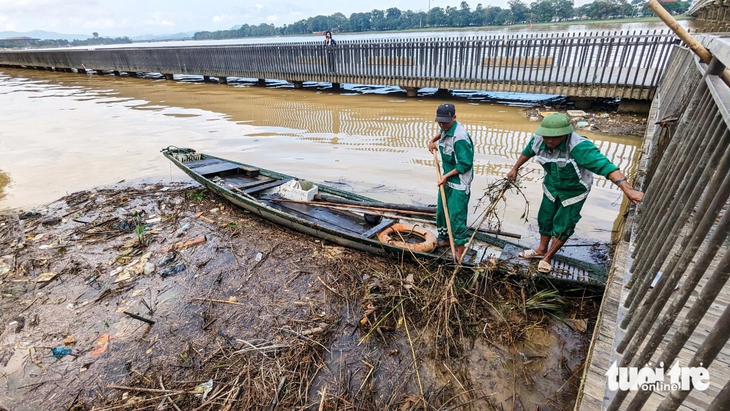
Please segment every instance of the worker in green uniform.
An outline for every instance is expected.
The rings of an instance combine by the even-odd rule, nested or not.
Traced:
[[[512,181],[517,178],[519,168],[533,156],[545,171],[543,183],[543,198],[538,214],[538,224],[540,236],[540,245],[535,249],[523,251],[520,256],[527,259],[540,259],[537,270],[545,274],[552,270],[551,262],[552,258],[574,232],[577,223],[581,217],[580,213],[592,186],[594,173],[606,177],[620,188],[634,205],[643,199],[643,193],[633,189],[620,169],[606,158],[591,141],[575,133],[568,116],[560,113],[554,113],[545,117],[507,177]]]
[[[442,179],[437,183],[444,188],[457,259],[461,258],[465,250],[465,245],[468,241],[467,226],[468,203],[470,196],[470,185],[473,179],[473,167],[474,151],[472,139],[464,126],[456,121],[455,106],[451,103],[443,103],[438,107],[435,121],[439,124],[440,131],[429,141],[428,148],[432,152],[439,150],[443,167]],[[441,196],[438,195],[437,220],[438,242],[437,246],[444,246],[449,245],[449,236]]]

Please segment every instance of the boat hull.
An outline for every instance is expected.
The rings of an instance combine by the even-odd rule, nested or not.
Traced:
[[[193,163],[200,162],[224,163],[230,167],[222,171],[238,169],[252,170],[268,181],[280,184],[295,177],[245,164],[209,155],[201,155],[190,149],[169,149],[163,149],[164,155],[194,180],[210,190],[220,195],[235,205],[277,225],[326,241],[346,247],[370,253],[423,260],[435,260],[444,264],[453,264],[451,253],[442,249],[442,254],[418,252],[382,242],[358,225],[359,233],[342,225],[320,224],[310,213],[316,213],[314,209],[322,210],[321,206],[313,206],[302,211],[275,205],[280,204],[264,195],[256,198],[239,189],[232,190],[225,186],[226,182],[214,179],[217,174],[211,171],[211,166],[196,168],[207,172],[197,172]],[[551,281],[555,280],[584,286],[588,285],[601,287],[605,284],[606,272],[604,267],[558,255],[553,261],[554,272],[546,277]],[[477,231],[471,248],[477,251],[477,256],[470,261],[464,261],[463,266],[473,266],[490,256],[520,262],[516,255],[523,247]],[[318,185],[320,192],[359,202],[380,203],[376,200],[350,192],[343,191],[327,185]],[[183,151],[197,156],[198,160],[180,161],[177,156]],[[362,223],[362,216],[350,213],[347,218],[358,217]],[[404,221],[410,220],[405,216]]]

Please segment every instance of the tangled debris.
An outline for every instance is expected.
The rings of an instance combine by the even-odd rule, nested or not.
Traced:
[[[566,409],[572,406],[598,298],[537,288],[531,279],[509,267],[495,264],[455,274],[453,284],[447,282],[453,271],[433,263],[393,261],[335,246],[274,226],[204,191],[182,185],[147,185],[136,188],[104,189],[72,194],[36,211],[0,215],[0,265],[2,340],[0,363],[5,392],[0,401],[2,407],[17,410],[43,409],[51,400],[59,409],[88,410],[368,409]],[[452,295],[450,316],[443,316],[437,308],[445,295]]]
[[[569,116],[578,133],[584,130],[589,130],[596,133],[608,135],[627,135],[643,137],[647,126],[647,116],[638,114],[632,114],[616,112],[616,108],[610,105],[597,105],[588,109],[575,111],[582,112],[582,114]],[[570,111],[573,111],[570,106],[544,106],[546,107],[528,108],[523,111],[526,117],[531,120],[537,122],[542,120],[544,115],[554,112],[560,112],[566,114]]]

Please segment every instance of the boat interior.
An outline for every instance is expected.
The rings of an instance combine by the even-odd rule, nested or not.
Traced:
[[[321,202],[316,199],[299,201],[286,199],[281,194],[280,187],[290,182],[293,178],[276,178],[262,174],[259,169],[215,158],[201,156],[195,159],[185,159],[185,166],[212,182],[227,188],[245,197],[249,197],[267,206],[309,222],[355,236],[377,240],[378,234],[395,223],[404,223],[418,225],[435,233],[435,223],[424,221],[414,216],[402,215],[397,216],[376,211],[369,213],[362,209],[349,210],[347,205],[332,203],[333,198],[348,199],[323,187],[318,189],[327,193],[328,202]],[[499,249],[482,242],[475,241],[466,257],[467,262],[475,263],[490,256],[499,257]],[[423,242],[423,238],[414,233],[408,234],[399,233],[397,238],[408,242]],[[436,247],[430,254],[437,256],[450,256],[450,247]],[[318,206],[317,202],[324,203]]]
[[[190,152],[185,153],[174,152],[170,154],[191,170],[213,183],[239,194],[240,196],[321,227],[330,229],[351,237],[359,237],[384,244],[377,237],[381,232],[396,223],[422,227],[435,234],[436,228],[432,218],[424,217],[402,212],[392,213],[380,211],[372,211],[365,207],[347,206],[347,201],[359,200],[355,195],[349,198],[340,191],[325,187],[316,187],[320,194],[314,197],[292,199],[283,195],[285,185],[300,180],[198,153]],[[476,239],[471,245],[464,262],[468,264],[477,264],[491,257],[519,265],[530,266],[530,262],[516,257],[522,247],[508,243],[502,247],[498,247],[486,241]],[[552,276],[570,281],[590,282],[590,271],[575,264],[560,259],[554,260]],[[423,237],[413,233],[397,232],[397,238],[390,236],[394,240],[400,240],[410,243],[424,241]],[[438,247],[427,253],[432,257],[450,260],[450,246]]]

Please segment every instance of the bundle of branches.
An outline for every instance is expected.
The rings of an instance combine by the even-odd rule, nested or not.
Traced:
[[[413,272],[405,272],[406,266],[395,267],[391,272],[375,273],[366,285],[366,294],[364,299],[362,324],[368,336],[375,334],[385,337],[384,331],[392,330],[408,319],[423,332],[430,328],[441,354],[449,357],[460,354],[465,337],[473,337],[481,333],[490,340],[505,344],[511,344],[520,340],[528,327],[544,322],[546,312],[562,312],[563,301],[557,290],[538,291],[531,278],[520,275],[513,270],[506,270],[493,260],[476,267],[464,267],[428,266],[419,262],[420,269]],[[488,204],[473,228],[477,228],[488,220],[499,222],[500,204],[506,204],[506,193],[512,189],[522,194],[520,187],[506,179],[501,179],[488,186],[480,202]],[[525,200],[525,217],[530,209]],[[401,309],[404,314],[399,316]]]
[[[447,282],[443,280],[453,272],[444,267],[429,268],[422,265],[418,270],[402,271],[408,267],[396,267],[390,272],[374,273],[366,283],[366,292],[363,300],[361,324],[365,338],[374,337],[387,338],[387,334],[405,325],[405,321],[412,325],[418,338],[424,335],[433,336],[438,355],[448,357],[458,357],[467,341],[480,335],[499,345],[511,345],[522,340],[527,329],[543,324],[547,318],[545,313],[560,314],[565,310],[565,303],[557,290],[538,291],[532,279],[503,272],[500,267],[490,270],[486,268],[463,268]]]
[[[457,273],[461,271],[461,264],[466,253],[464,253],[454,268],[437,304],[433,313],[438,334],[443,336],[449,343],[444,346],[448,347],[455,346],[454,341],[454,331],[458,331],[458,336],[463,336],[463,331],[459,317],[459,311],[457,295],[460,289],[463,289],[463,285],[456,284],[456,279]],[[498,219],[498,205],[502,202],[506,203],[506,199],[505,194],[511,187],[515,187],[519,192],[519,187],[511,181],[507,179],[501,179],[487,187],[480,203],[487,199],[489,203],[476,224],[472,235],[465,247],[468,250],[476,235],[477,231],[485,221],[491,218]],[[478,277],[478,270],[472,280],[473,284]],[[456,330],[450,325],[457,324]]]

